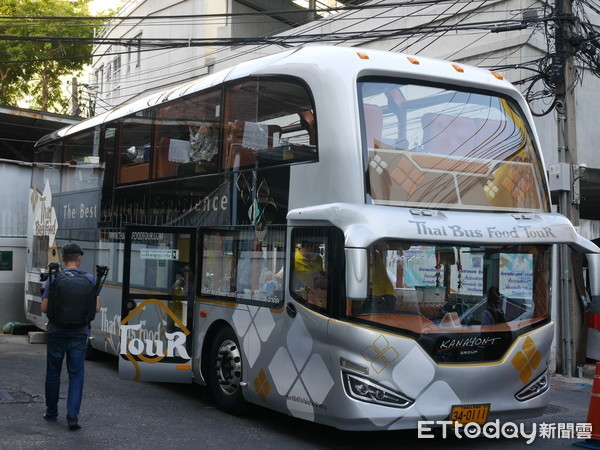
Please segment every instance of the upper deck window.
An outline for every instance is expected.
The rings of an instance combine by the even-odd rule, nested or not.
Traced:
[[[225,96],[225,116],[224,120],[225,136],[222,157],[222,166],[226,169],[249,169],[308,161],[317,159],[317,140],[316,115],[310,94],[305,86],[296,81],[275,79],[249,79],[227,86]]]
[[[546,211],[549,203],[544,189],[542,165],[536,150],[526,121],[516,104],[509,100],[489,93],[460,91],[438,86],[397,83],[388,81],[359,81],[360,109],[362,116],[363,144],[368,155],[369,193],[373,203],[396,206],[503,211]]]
[[[168,103],[158,108],[156,122],[156,135],[154,139],[154,159],[153,178],[163,178],[177,176],[186,176],[216,171],[221,134],[220,114],[221,106],[221,89],[215,89],[207,92],[197,93]]]
[[[152,127],[151,110],[148,110],[120,119],[120,124],[118,146],[118,183],[124,183],[148,181],[150,173],[150,162],[152,151]]]
[[[118,119],[117,139],[118,145],[117,184],[140,183],[171,178],[189,177],[233,170],[250,170],[317,160],[317,121],[311,94],[305,85],[294,79],[269,78],[245,79],[173,100],[126,117]]]
[[[99,134],[97,129],[67,137],[64,142],[64,163],[62,173],[62,192],[77,191],[88,189],[98,189],[101,179],[101,168],[99,154]]]

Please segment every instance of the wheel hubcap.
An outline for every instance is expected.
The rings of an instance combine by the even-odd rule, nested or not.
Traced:
[[[221,345],[218,352],[216,364],[217,379],[223,392],[229,395],[235,394],[239,387],[241,380],[241,369],[242,369],[240,352],[237,344],[230,340],[226,340]]]

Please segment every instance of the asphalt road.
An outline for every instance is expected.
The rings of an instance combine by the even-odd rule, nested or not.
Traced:
[[[209,395],[200,386],[127,381],[119,380],[116,357],[86,362],[86,381],[80,418],[81,430],[74,432],[67,430],[64,415],[56,425],[42,421],[44,409],[45,344],[28,344],[26,336],[0,335],[0,449],[192,449],[247,449],[304,449],[381,448],[426,449],[573,448],[571,443],[582,440],[555,436],[555,439],[537,437],[530,446],[524,438],[460,438],[450,433],[445,438],[439,433],[432,439],[419,439],[416,430],[389,432],[347,432],[309,423],[255,406],[245,417],[230,416],[217,409]],[[522,422],[529,431],[540,424],[581,423],[587,419],[591,387],[591,380],[552,377],[550,406],[543,417]],[[66,374],[64,372],[59,410],[64,410],[66,395]]]

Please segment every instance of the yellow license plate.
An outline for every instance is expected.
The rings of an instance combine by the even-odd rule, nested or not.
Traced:
[[[490,407],[490,404],[477,404],[473,405],[454,405],[451,410],[450,419],[453,423],[467,424],[468,423],[474,422],[482,425],[486,423]]]

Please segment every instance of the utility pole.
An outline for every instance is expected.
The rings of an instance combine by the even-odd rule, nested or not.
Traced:
[[[573,14],[571,0],[556,0],[555,14],[558,18],[555,39],[555,55],[553,61],[552,77],[556,86],[556,102],[558,150],[559,165],[566,169],[566,175],[571,180],[572,168],[577,165],[576,121],[575,95],[575,72],[573,52],[569,37],[573,35]],[[569,377],[573,376],[577,361],[577,349],[581,333],[582,317],[573,281],[570,250],[567,245],[561,245],[559,251],[559,272],[560,278],[559,301],[557,306],[558,318],[558,343],[557,368],[560,373]],[[578,212],[573,205],[572,181],[569,190],[560,190],[559,195],[559,212],[568,218],[575,225],[579,224]]]
[[[76,77],[72,77],[71,88],[71,95],[72,111],[71,115],[76,117],[80,117],[79,100],[78,85],[78,81]]]

